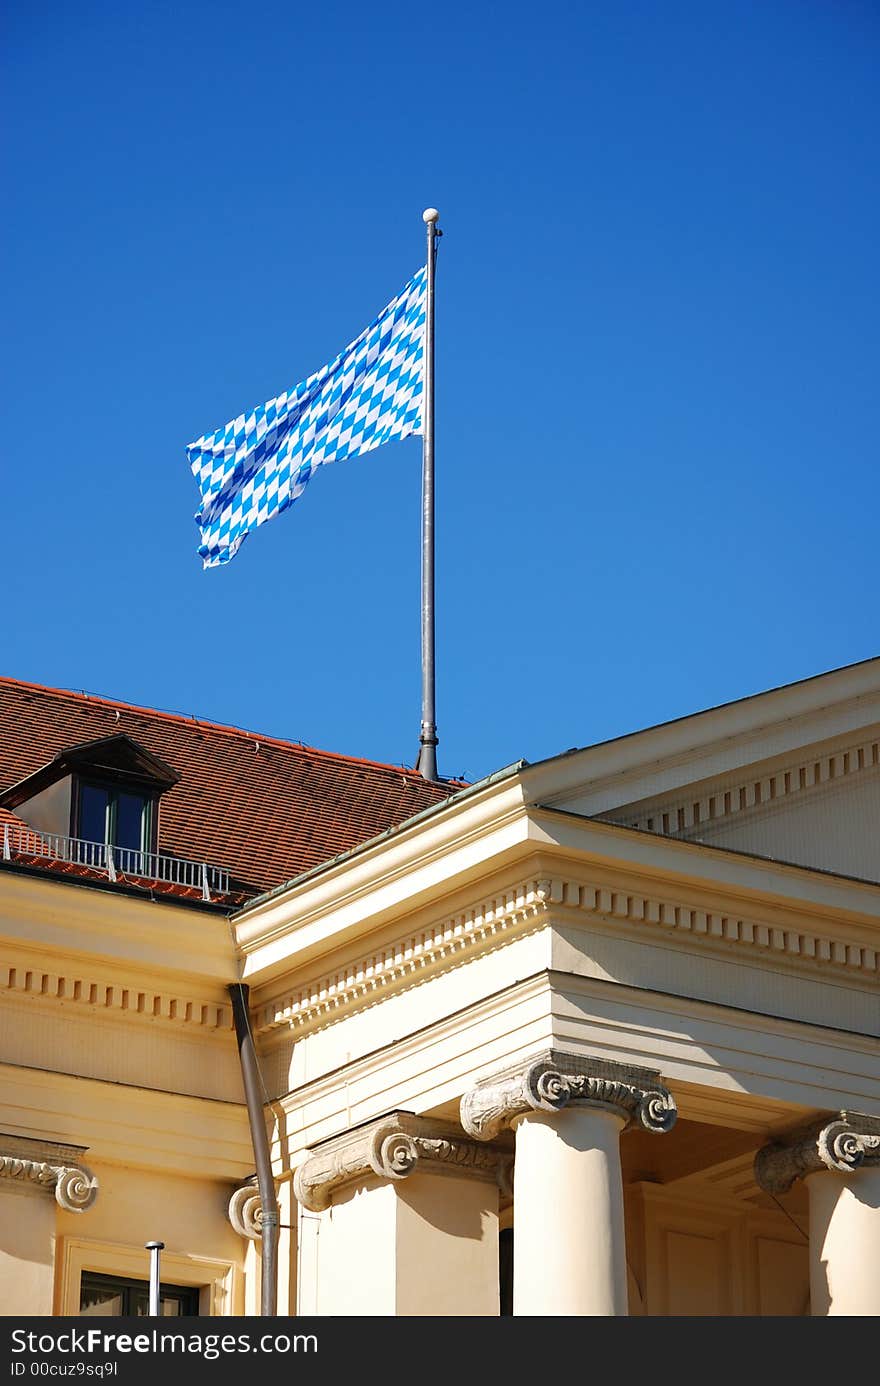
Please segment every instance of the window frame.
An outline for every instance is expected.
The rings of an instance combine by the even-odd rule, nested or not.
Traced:
[[[107,1242],[70,1235],[59,1237],[59,1255],[56,1260],[55,1314],[59,1316],[79,1317],[82,1273],[89,1272],[130,1279],[142,1279],[148,1270],[148,1255],[143,1244],[136,1245]],[[244,1315],[244,1285],[241,1267],[233,1261],[165,1250],[161,1253],[160,1272],[165,1283],[196,1288],[199,1294],[199,1315],[215,1317]]]
[[[71,813],[70,837],[83,841],[81,830],[82,816],[82,790],[87,787],[105,791],[108,796],[106,815],[104,844],[119,847],[114,841],[118,812],[118,796],[123,793],[139,797],[144,801],[141,820],[141,845],[136,848],[120,848],[119,850],[150,854],[156,852],[158,836],[158,794],[154,788],[141,782],[128,782],[106,776],[77,772],[72,776]]]
[[[121,1276],[83,1269],[80,1275],[80,1303],[79,1316],[93,1317],[83,1314],[82,1298],[90,1283],[95,1289],[105,1289],[119,1294],[122,1301],[122,1312],[120,1317],[137,1317],[132,1301],[132,1291],[149,1301],[149,1280]],[[162,1281],[159,1288],[160,1296],[160,1314],[162,1300],[173,1297],[188,1305],[188,1309],[174,1317],[200,1317],[200,1291],[197,1285],[177,1285]],[[100,1318],[105,1315],[93,1315]]]

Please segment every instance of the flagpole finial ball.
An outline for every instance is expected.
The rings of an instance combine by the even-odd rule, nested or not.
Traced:
[[[423,220],[426,224],[435,223],[439,220],[439,211],[435,208],[427,208],[423,213]]]

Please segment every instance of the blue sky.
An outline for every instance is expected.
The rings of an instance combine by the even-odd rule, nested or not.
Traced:
[[[12,3],[6,8],[3,177],[3,584],[0,673],[197,715],[373,759],[413,765],[419,744],[419,439],[321,470],[296,506],[254,534],[226,569],[202,571],[185,444],[305,377],[351,341],[424,259],[423,207],[441,208],[437,333],[438,715],[440,772],[474,778],[522,756],[533,760],[878,654],[878,210],[880,12],[870,0],[528,4],[187,4]]]

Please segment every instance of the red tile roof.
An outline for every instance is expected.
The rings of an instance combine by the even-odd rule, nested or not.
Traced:
[[[234,728],[70,691],[43,687],[0,676],[0,792],[10,787],[70,747],[123,731],[178,771],[182,779],[161,797],[158,850],[227,869],[235,885],[255,893],[271,888],[354,847],[445,798],[462,786],[460,781],[430,784],[412,770],[339,755]],[[15,815],[0,809],[0,836],[4,821],[19,822]]]

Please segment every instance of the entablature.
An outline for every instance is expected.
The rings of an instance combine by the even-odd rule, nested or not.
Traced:
[[[825,900],[806,909],[802,897],[783,903],[778,887],[787,885],[791,872],[769,864],[734,861],[733,882],[699,882],[623,861],[562,859],[546,845],[525,863],[535,874],[519,877],[497,873],[488,879],[495,888],[475,900],[466,890],[406,914],[396,926],[387,924],[328,952],[315,964],[292,965],[289,974],[254,986],[252,994],[255,1028],[264,1037],[291,1029],[298,1037],[491,953],[533,932],[574,925],[680,950],[685,973],[694,959],[693,996],[700,997],[700,959],[707,955],[738,959],[753,967],[811,978],[825,974],[839,985],[880,990],[880,887],[820,878]],[[680,844],[658,844],[675,851]],[[795,870],[799,876],[817,874]]]
[[[860,730],[858,735],[811,747],[802,747],[785,757],[738,767],[724,775],[685,785],[672,794],[640,799],[608,811],[603,815],[611,821],[667,835],[691,835],[714,828],[745,813],[784,805],[810,797],[815,792],[860,781],[880,769],[880,726]]]
[[[12,1000],[21,999],[50,1008],[60,1005],[75,1012],[91,1011],[108,1018],[126,1018],[181,1025],[190,1030],[206,1033],[224,1033],[232,1029],[232,1012],[227,989],[210,983],[198,989],[186,985],[186,979],[165,977],[134,967],[126,968],[111,965],[101,960],[59,955],[41,949],[6,949],[0,968],[0,995]]]
[[[738,944],[786,966],[802,963],[845,967],[867,976],[875,973],[880,936],[880,885],[646,833],[543,806],[520,807],[508,799],[502,838],[490,831],[492,804],[482,803],[488,834],[479,837],[472,804],[466,861],[449,823],[444,825],[447,855],[434,840],[434,821],[424,844],[416,833],[392,839],[349,864],[279,894],[272,902],[268,933],[260,929],[263,916],[245,909],[234,924],[244,955],[244,978],[255,991],[255,1004],[276,1010],[259,1023],[299,1023],[312,1008],[337,1010],[359,989],[365,995],[414,972],[425,976],[449,951],[446,935],[451,927],[459,953],[491,945],[502,914],[523,915],[517,901],[527,897],[536,908],[544,904],[542,879],[563,881],[559,904],[691,935],[699,945]],[[493,927],[488,937],[483,923],[489,916]]]

